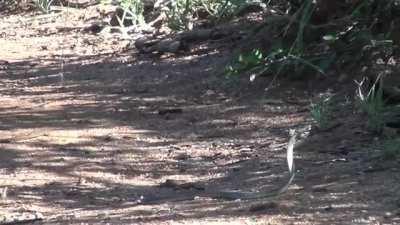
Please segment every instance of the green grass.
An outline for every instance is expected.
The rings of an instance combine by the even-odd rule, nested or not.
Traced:
[[[323,97],[317,103],[313,103],[312,102],[310,111],[312,119],[316,122],[318,127],[321,129],[325,129],[329,127],[331,123],[332,115],[332,108],[331,104],[330,99],[329,97]]]
[[[372,131],[377,133],[381,133],[384,127],[386,122],[386,118],[385,113],[389,110],[385,103],[383,95],[383,88],[382,90],[383,81],[381,76],[379,76],[374,83],[367,93],[363,93],[362,88],[363,90],[363,85],[365,78],[362,82],[358,83],[358,91],[357,91],[359,106],[362,111],[366,113],[367,117],[367,127]]]
[[[263,5],[260,1],[254,0],[176,0],[171,2],[168,6],[165,12],[167,17],[167,21],[168,27],[174,31],[191,30],[193,27],[193,22],[198,16],[198,12],[205,12],[207,16],[207,20],[213,24],[216,24],[225,21],[229,20],[235,17],[240,10],[244,8],[250,4],[256,4]]]
[[[198,7],[194,1],[192,0],[176,0],[171,3],[166,12],[167,20],[168,27],[175,31],[188,30],[192,29],[192,23],[191,19],[193,15],[194,12]]]
[[[255,49],[249,53],[239,55],[235,62],[231,63],[226,69],[226,72],[230,74],[238,74],[245,73],[250,74],[250,80],[253,81],[258,77],[267,74],[274,74],[273,82],[281,74],[291,74],[292,78],[296,78],[300,75],[312,72],[316,72],[320,74],[326,75],[324,71],[332,61],[332,57],[330,55],[322,54],[306,54],[306,44],[304,38],[305,29],[309,23],[311,16],[315,9],[314,2],[310,0],[306,0],[293,16],[292,20],[299,20],[298,24],[290,22],[279,29],[283,30],[283,37],[289,34],[284,34],[294,26],[298,30],[295,34],[295,39],[289,43],[286,43],[280,39],[274,42],[268,52],[263,52],[259,49]]]
[[[127,20],[131,20],[133,25],[140,25],[145,23],[144,17],[143,15],[144,9],[144,5],[142,1],[140,0],[120,0],[119,3],[120,6],[124,11],[122,18],[118,18],[120,26],[124,27],[124,21]]]
[[[41,11],[45,13],[50,13],[51,7],[52,4],[54,0],[34,0],[34,3],[37,8]]]

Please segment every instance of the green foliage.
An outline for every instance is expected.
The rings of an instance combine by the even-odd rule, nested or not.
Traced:
[[[192,21],[193,14],[198,6],[196,4],[193,0],[175,0],[177,1],[173,1],[169,7],[166,12],[168,27],[175,31],[184,30],[188,30],[192,29],[193,26]]]
[[[305,0],[301,8],[295,13],[300,15],[300,19],[299,26],[296,38],[289,52],[290,53],[299,53],[301,54],[304,50],[304,32],[305,28],[309,22],[315,8],[315,5],[314,5],[312,0]]]
[[[144,23],[144,18],[143,14],[144,10],[144,5],[142,1],[143,0],[120,0],[119,3],[120,7],[124,10],[122,17],[118,18],[120,26],[124,26],[124,21],[129,20],[131,21],[133,25],[140,25]]]
[[[394,138],[396,139],[391,139],[385,140],[382,146],[383,148],[383,155],[384,159],[395,159],[399,157],[400,157],[400,138]]]
[[[250,4],[261,4],[261,2],[254,0],[190,0],[175,0],[177,1],[172,1],[165,13],[167,17],[167,21],[168,25],[172,30],[176,31],[185,30],[189,30],[193,28],[193,22],[199,12],[204,11],[208,16],[208,18],[211,22],[216,23],[233,18],[239,11],[245,7]]]
[[[51,8],[51,6],[54,0],[35,0],[33,1],[35,6],[40,10],[45,13],[49,13]]]
[[[227,67],[227,72],[231,74],[238,74],[246,71],[251,72],[250,80],[254,81],[257,76],[265,74],[274,74],[276,76],[282,73],[291,74],[301,74],[307,71],[307,72],[311,70],[325,75],[324,69],[331,63],[333,58],[329,55],[323,54],[307,54],[304,41],[304,31],[311,17],[314,8],[312,0],[306,0],[298,10],[297,14],[300,15],[300,20],[295,40],[289,45],[284,43],[280,40],[274,42],[274,44],[269,51],[271,52],[264,57],[263,58],[263,53],[258,49],[253,50],[252,52],[246,55],[240,55],[236,61]],[[285,30],[290,28],[291,24],[288,24]]]
[[[329,70],[359,72],[363,67],[368,67],[370,72],[374,69],[381,71],[382,66],[377,64],[378,60],[387,62],[398,47],[394,43],[391,38],[400,26],[395,24],[400,13],[399,1],[389,0],[382,1],[366,0],[361,1],[353,7],[342,9],[347,16],[330,21],[325,24],[313,24],[313,15],[317,7],[317,1],[307,0],[302,1],[293,0],[288,2],[295,11],[290,15],[290,19],[284,20],[286,24],[279,26],[279,20],[268,22],[268,32],[275,36],[270,47],[262,51],[258,49],[252,52],[261,51],[264,56],[262,63],[259,59],[251,68],[246,60],[241,60],[241,55],[232,65],[228,66],[227,71],[232,74],[249,72],[253,78],[263,74],[273,74],[277,76],[281,74],[289,74],[297,78],[313,72],[325,75],[325,71]],[[277,24],[278,29],[272,25]]]
[[[325,129],[329,127],[332,115],[331,100],[330,102],[331,98],[329,97],[321,97],[321,98],[316,104],[312,103],[310,112],[313,119],[317,124],[317,126],[321,129]]]
[[[227,66],[225,70],[225,72],[229,75],[236,75],[246,71],[252,71],[252,70],[256,71],[264,67],[265,58],[260,50],[254,50],[247,54],[240,54],[237,59],[233,64]]]
[[[372,131],[377,133],[381,133],[387,120],[386,119],[385,112],[389,111],[389,109],[386,105],[384,100],[383,95],[382,83],[383,81],[381,76],[379,76],[367,93],[363,93],[363,84],[365,79],[358,84],[358,88],[357,92],[358,102],[361,110],[366,113],[368,118],[367,122],[368,128]]]
[[[258,76],[266,74],[275,74],[275,76],[284,73],[296,73],[300,74],[304,71],[310,69],[319,73],[325,74],[324,69],[324,64],[331,60],[330,58],[324,58],[317,56],[307,58],[300,55],[292,54],[285,49],[279,48],[268,55],[264,57],[261,51],[257,49],[254,50],[248,54],[241,54],[233,64],[226,66],[226,72],[231,75],[236,74],[240,74],[244,72],[251,73],[250,77],[250,81],[254,81]]]
[[[211,18],[212,19],[216,21],[219,21],[223,19],[229,19],[233,17],[235,15],[242,9],[248,5],[255,2],[247,0],[223,0],[225,1],[217,0],[198,0],[205,11],[207,11]]]
[[[323,37],[327,44],[331,50],[331,54],[336,62],[336,68],[342,70],[357,70],[364,66],[373,67],[375,63],[379,59],[387,61],[393,53],[394,49],[393,40],[387,39],[387,35],[383,34],[374,34],[374,33],[371,27],[360,27],[354,26],[345,31],[339,31],[333,32]]]
[[[330,51],[336,62],[335,67],[340,70],[360,70],[363,66],[373,67],[375,62],[379,60],[387,61],[394,51],[396,47],[391,39],[391,34],[394,28],[393,24],[394,19],[399,16],[394,14],[396,6],[400,2],[392,0],[377,1],[375,0],[363,0],[353,9],[349,9],[348,18],[341,18],[343,24],[334,28],[330,29],[329,33],[326,33],[323,37],[329,47]],[[399,8],[396,13],[400,13]]]

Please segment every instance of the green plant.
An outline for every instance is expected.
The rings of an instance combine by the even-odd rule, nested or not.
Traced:
[[[317,72],[321,74],[325,74],[324,69],[325,68],[324,64],[332,62],[330,57],[322,56],[306,57],[300,54],[292,54],[286,50],[282,48],[278,48],[269,54],[265,56],[259,49],[253,49],[250,53],[246,54],[240,54],[236,61],[232,63],[225,68],[225,72],[230,75],[239,74],[244,73],[242,72],[250,73],[250,81],[254,81],[257,77],[266,74],[275,74],[274,80],[279,74],[286,73],[293,73],[301,74],[304,70],[310,69]]]
[[[167,19],[168,26],[175,31],[185,30],[189,30],[193,28],[193,22],[196,17],[196,14],[201,11],[206,12],[208,19],[212,22],[217,23],[223,20],[233,18],[239,11],[245,7],[250,4],[262,4],[261,1],[255,0],[188,0],[176,0],[171,2],[165,12]]]
[[[266,54],[257,48],[248,54],[241,54],[236,61],[227,67],[226,71],[231,74],[238,74],[244,72],[250,72],[251,74],[250,80],[254,81],[256,77],[265,74],[275,74],[274,80],[278,75],[283,73],[290,74],[301,74],[310,70],[323,74],[325,74],[324,69],[328,67],[333,60],[333,57],[329,54],[324,53],[314,54],[310,54],[306,52],[304,37],[304,32],[314,10],[314,4],[312,0],[306,0],[298,10],[292,19],[299,17],[299,22],[297,23],[297,32],[295,35],[295,39],[289,44],[283,42],[284,37],[280,37],[278,41],[274,41],[273,45],[269,50],[269,54]],[[290,29],[293,25],[290,20],[284,29],[284,33]],[[286,34],[281,34],[285,36]]]
[[[396,139],[391,139],[385,140],[382,146],[383,150],[383,158],[386,159],[395,159],[399,157],[400,157],[400,138],[394,138]]]
[[[129,20],[134,25],[140,25],[144,23],[144,18],[143,14],[144,10],[144,5],[142,1],[143,0],[122,0],[118,3],[123,10],[123,14],[121,18],[117,18],[119,22],[120,26],[124,26],[124,21]]]
[[[265,62],[265,58],[260,50],[256,49],[255,49],[250,52],[251,53],[245,54],[240,54],[237,59],[236,61],[229,65],[225,68],[225,73],[228,75],[236,75],[243,72],[247,71],[248,72],[257,71],[259,70],[263,67]]]
[[[332,114],[331,102],[331,98],[329,97],[321,97],[321,99],[316,103],[312,103],[310,112],[313,119],[317,124],[317,126],[321,129],[325,129],[329,127]]]
[[[207,13],[211,16],[215,18],[220,19],[225,16],[228,12],[229,9],[232,9],[232,4],[230,0],[221,1],[217,0],[199,0],[199,1]]]
[[[172,1],[165,13],[167,20],[168,27],[176,31],[184,30],[188,30],[192,29],[192,17],[196,7],[197,9],[196,3],[192,0],[175,0],[177,1]]]
[[[236,15],[239,11],[248,5],[252,3],[259,3],[259,2],[247,0],[223,0],[225,1],[217,0],[198,0],[201,4],[202,8],[211,16],[211,19],[217,22],[221,21],[223,19],[229,19]]]
[[[40,10],[45,13],[49,13],[51,8],[51,6],[54,0],[34,0],[34,3],[36,7]]]
[[[400,11],[400,7],[394,0],[382,1],[363,0],[356,4],[347,4],[348,8],[341,8],[342,17],[327,22],[321,25],[312,15],[318,15],[318,1],[306,0],[290,0],[292,14],[288,17],[276,16],[275,20],[270,19],[260,30],[274,36],[263,51],[264,60],[248,70],[253,78],[263,74],[274,74],[274,79],[280,74],[289,74],[295,78],[302,78],[302,75],[311,74],[315,72],[325,75],[325,71],[332,69],[339,71],[356,71],[368,66],[369,71],[375,70],[382,71],[382,65],[376,65],[379,60],[387,61],[395,52],[397,45],[391,39],[396,38],[398,27],[396,16]],[[240,59],[230,66],[228,72],[240,73],[245,66],[240,66]]]
[[[364,94],[363,87],[365,79],[358,83],[357,95],[358,99],[359,105],[362,111],[366,113],[368,118],[367,123],[368,128],[372,131],[379,133],[381,133],[383,129],[386,122],[385,113],[388,109],[385,103],[383,96],[383,91],[382,84],[383,86],[383,81],[381,76],[379,76],[368,91],[368,92]]]

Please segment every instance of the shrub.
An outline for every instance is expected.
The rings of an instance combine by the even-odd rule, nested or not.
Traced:
[[[193,14],[197,7],[196,3],[192,0],[176,0],[171,3],[165,13],[167,17],[167,21],[168,27],[175,31],[184,30],[188,30],[192,29],[192,20]]]
[[[317,124],[317,126],[321,129],[325,129],[329,127],[331,119],[332,113],[330,97],[321,97],[317,103],[311,104],[311,108],[310,112],[313,119]]]
[[[175,31],[185,30],[189,30],[193,28],[193,22],[196,17],[198,13],[202,11],[206,13],[210,22],[214,23],[218,23],[224,20],[228,20],[232,18],[242,9],[250,4],[262,4],[261,1],[253,0],[186,0],[177,0],[171,2],[168,6],[166,12],[168,26]]]
[[[380,75],[366,94],[365,92],[364,94],[363,87],[365,79],[358,83],[358,87],[357,94],[359,106],[362,111],[365,112],[368,118],[367,123],[368,128],[372,131],[377,133],[381,133],[386,123],[385,112],[389,110],[385,103],[383,96],[382,82],[382,78]]]
[[[49,13],[51,8],[51,6],[54,0],[34,0],[34,3],[36,7],[40,10],[45,13]]]
[[[119,17],[121,18],[117,18],[119,22],[120,26],[124,26],[124,22],[128,20],[128,21],[132,22],[128,24],[136,25],[140,25],[144,23],[144,14],[143,16],[144,9],[144,5],[142,1],[143,0],[119,0],[119,4],[123,11],[122,16]]]

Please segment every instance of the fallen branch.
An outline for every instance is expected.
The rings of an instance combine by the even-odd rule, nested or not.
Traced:
[[[210,40],[214,40],[222,38],[231,34],[233,30],[217,28],[210,29],[199,29],[183,32],[178,34],[174,37],[167,37],[159,39],[152,36],[141,38],[135,41],[135,47],[142,53],[177,53],[182,50],[190,43],[203,41]]]

